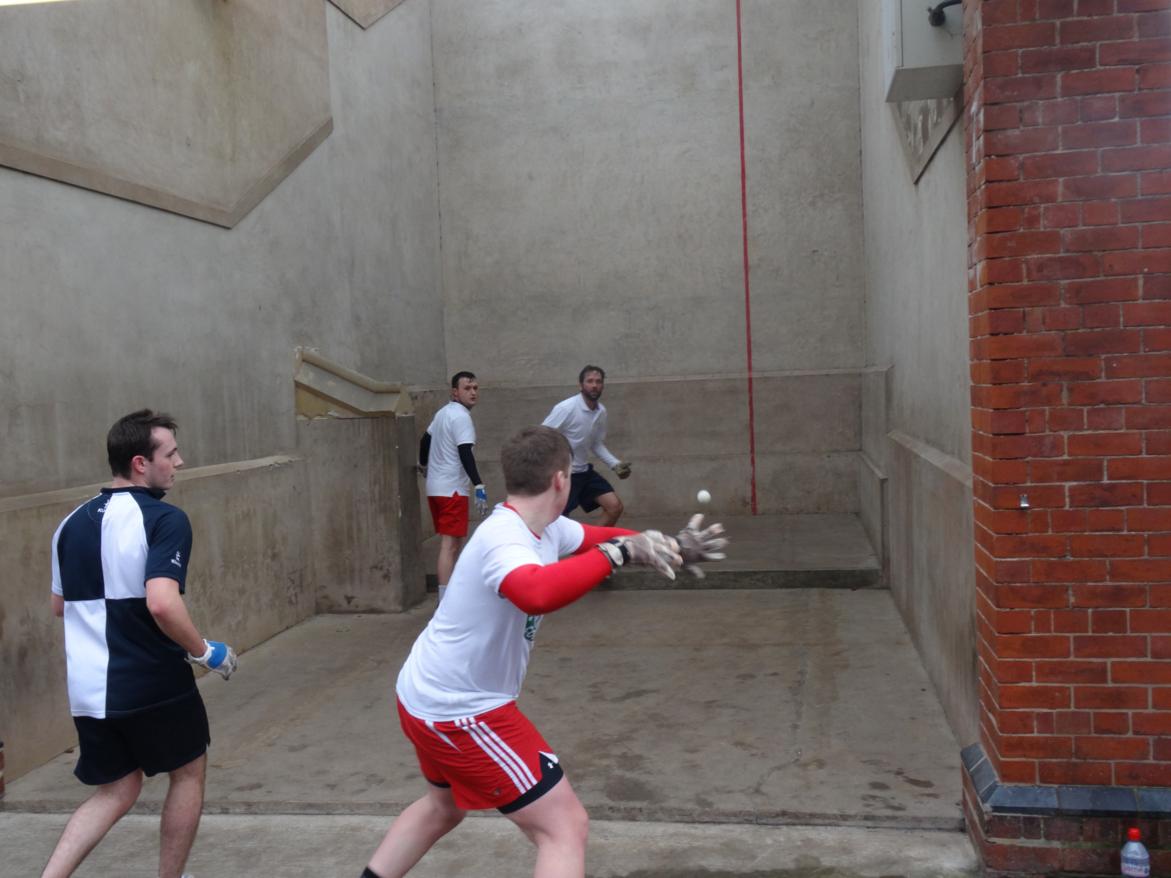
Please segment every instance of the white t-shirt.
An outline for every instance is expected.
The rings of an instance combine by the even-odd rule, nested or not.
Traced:
[[[590,409],[581,393],[561,401],[555,406],[543,422],[543,426],[552,427],[565,435],[572,449],[572,472],[584,472],[587,468],[591,451],[611,468],[620,461],[604,444],[607,422],[606,409],[599,400],[596,409]]]
[[[458,446],[462,444],[474,444],[476,438],[474,426],[468,408],[453,399],[437,412],[427,431],[432,437],[427,464],[426,491],[428,496],[450,497],[453,493],[468,496],[471,488],[471,483],[459,457]]]
[[[514,569],[531,564],[548,565],[575,551],[585,538],[582,524],[561,516],[537,537],[514,509],[498,503],[491,515],[477,528],[459,556],[445,594],[429,624],[417,638],[396,682],[397,696],[410,714],[424,720],[450,721],[490,711],[519,697],[533,641],[543,616],[529,616],[497,592],[502,581]]]

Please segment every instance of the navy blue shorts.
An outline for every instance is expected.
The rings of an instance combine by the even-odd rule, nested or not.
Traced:
[[[147,776],[173,771],[193,761],[206,752],[210,739],[207,714],[200,694],[196,690],[190,696],[125,716],[101,719],[80,716],[74,718],[79,740],[79,757],[74,773],[81,782],[88,785],[102,785],[115,782],[140,768]]]
[[[595,470],[591,464],[585,471],[572,473],[570,492],[566,506],[562,514],[567,515],[575,508],[580,505],[583,511],[589,513],[598,508],[597,498],[605,494],[614,492],[613,487],[601,476]]]

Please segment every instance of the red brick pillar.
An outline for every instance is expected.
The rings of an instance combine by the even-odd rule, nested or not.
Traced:
[[[965,140],[968,160],[969,272],[973,438],[972,445],[981,725],[980,743],[965,750],[965,807],[974,839],[991,873],[1116,874],[1125,827],[1140,825],[1152,850],[1153,874],[1171,875],[1171,165],[1171,0],[965,0]]]

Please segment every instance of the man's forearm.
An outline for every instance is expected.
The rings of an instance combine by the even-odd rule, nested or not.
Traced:
[[[534,564],[515,569],[505,577],[500,586],[500,594],[524,612],[531,615],[542,615],[561,608],[573,602],[598,585],[610,575],[613,569],[611,562],[599,550],[583,554],[578,554],[546,566]]]
[[[458,450],[461,462],[467,474],[473,485],[478,485],[483,484],[482,480],[479,475],[471,444],[463,444],[458,446]]]
[[[583,524],[583,541],[573,554],[580,554],[601,543],[617,537],[633,535],[636,531],[618,527],[606,527]]]
[[[612,468],[621,460],[609,450],[602,441],[598,441],[594,445],[592,449],[595,455],[607,465]]]
[[[431,436],[429,432],[425,432],[420,440],[418,462],[420,466],[425,467],[428,465],[430,445],[431,445]]]
[[[206,647],[203,639],[190,617],[184,601],[179,593],[177,584],[170,580],[150,580],[147,584],[147,605],[152,617],[163,633],[192,655],[202,655]],[[170,583],[169,587],[159,583]]]

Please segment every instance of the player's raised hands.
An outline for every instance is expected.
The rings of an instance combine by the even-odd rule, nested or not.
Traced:
[[[683,563],[676,541],[655,530],[648,530],[641,533],[614,538],[598,546],[606,553],[615,568],[627,564],[638,564],[652,567],[670,579],[675,580],[675,572]]]
[[[728,545],[728,539],[722,536],[724,529],[720,523],[714,523],[705,528],[702,527],[704,514],[698,513],[691,517],[686,526],[676,537],[683,563],[688,571],[698,578],[703,578],[705,574],[698,562],[722,560],[727,557],[721,550]]]

